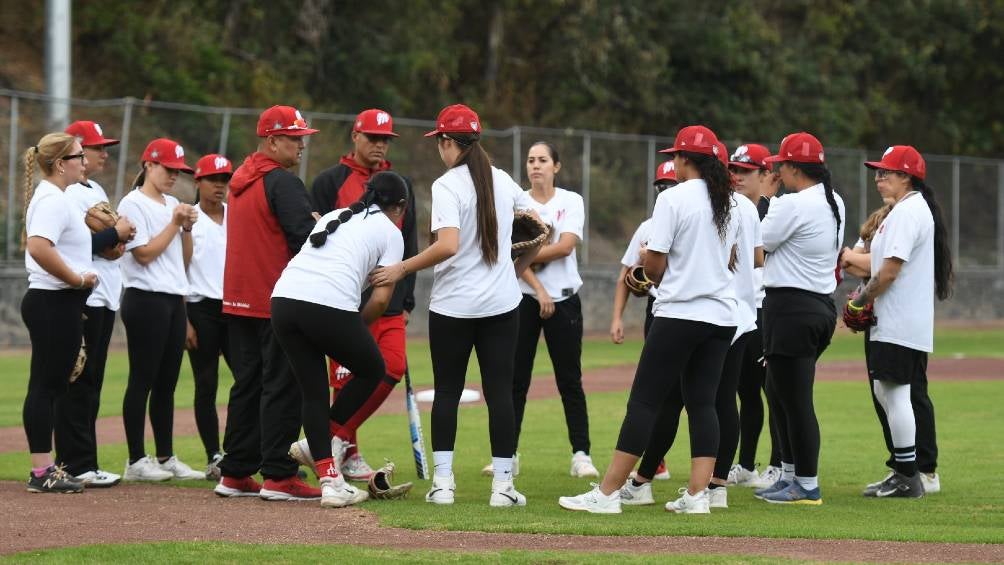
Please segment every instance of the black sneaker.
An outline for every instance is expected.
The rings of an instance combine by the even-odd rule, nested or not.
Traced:
[[[919,498],[924,496],[924,489],[919,472],[910,478],[898,472],[894,472],[890,477],[883,481],[876,491],[875,496],[880,497],[888,497]]]
[[[863,492],[863,496],[868,497],[876,497],[878,489],[889,479],[894,475],[894,471],[890,470],[887,474],[882,480],[868,484]]]
[[[83,482],[69,475],[62,466],[50,466],[45,473],[41,477],[37,477],[31,472],[27,486],[27,491],[37,493],[78,493],[84,491],[84,486]]]

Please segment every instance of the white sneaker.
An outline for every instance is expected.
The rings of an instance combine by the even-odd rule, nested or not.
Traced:
[[[342,466],[345,460],[345,455],[348,449],[353,444],[337,436],[332,436],[331,443],[331,451],[334,465],[340,474],[342,474]]]
[[[222,460],[224,456],[220,453],[215,453],[212,457],[211,461],[208,463],[205,473],[207,479],[218,482],[222,476],[219,464]]]
[[[334,477],[325,477],[320,479],[321,493],[321,506],[338,508],[355,504],[364,501],[368,498],[368,493],[353,486],[347,483],[341,475]]]
[[[577,496],[569,497],[560,497],[558,502],[561,507],[568,510],[577,511],[584,511],[592,513],[609,514],[614,514],[621,513],[621,506],[620,489],[608,496],[602,493],[597,483],[590,483],[594,488],[588,492]]]
[[[514,488],[513,480],[509,480],[493,480],[492,485],[492,492],[490,497],[489,506],[494,507],[526,506],[526,497]]]
[[[649,505],[655,503],[652,491],[652,486],[650,482],[646,482],[637,487],[633,485],[630,477],[620,489],[620,496],[621,504],[628,505]]]
[[[570,475],[577,478],[590,477],[599,477],[598,471],[593,464],[590,456],[579,450],[573,455],[571,460]]]
[[[431,487],[425,498],[426,502],[430,502],[436,504],[449,505],[454,503],[455,492],[456,486],[453,474],[448,477],[441,477],[434,475]]]
[[[706,491],[709,504],[709,508],[719,508],[726,509],[728,508],[727,499],[727,489],[723,487],[712,489],[707,489]]]
[[[75,478],[84,482],[85,486],[89,488],[105,488],[113,486],[119,483],[122,477],[119,475],[98,469],[94,471],[89,471],[76,476]]]
[[[361,454],[357,452],[343,461],[341,468],[342,475],[348,480],[361,481],[367,481],[375,474],[375,470],[370,467]]]
[[[205,480],[206,476],[204,472],[194,470],[189,466],[177,458],[177,456],[173,456],[163,463],[157,463],[161,470],[170,473],[174,478],[182,480]]]
[[[760,476],[756,469],[748,470],[743,467],[739,464],[735,464],[729,471],[726,484],[730,486],[736,486],[751,487],[758,483]]]
[[[693,496],[689,494],[686,487],[681,487],[678,492],[682,495],[678,499],[666,503],[665,507],[666,511],[680,513],[710,514],[709,498],[706,490],[702,490],[699,494]]]
[[[940,476],[936,473],[932,473],[930,474],[921,472],[920,474],[922,483],[924,487],[925,494],[940,493]]]
[[[776,483],[781,478],[782,470],[780,467],[768,466],[764,472],[759,474],[758,479],[748,486],[760,489],[769,487]]]
[[[518,453],[513,457],[512,470],[511,475],[514,477],[519,475],[519,464],[520,454]],[[494,477],[494,471],[492,463],[488,463],[481,471],[481,475]]]
[[[312,471],[316,473],[313,459],[306,439],[301,439],[291,444],[288,454],[292,459],[302,466],[308,467]]]
[[[164,481],[173,478],[173,473],[163,470],[150,456],[145,456],[130,465],[127,460],[124,474],[122,478],[126,481]]]

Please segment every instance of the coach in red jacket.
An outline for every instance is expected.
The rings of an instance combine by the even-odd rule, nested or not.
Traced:
[[[307,191],[302,181],[288,170],[299,164],[306,136],[318,132],[309,128],[299,111],[290,106],[273,106],[262,113],[257,124],[258,148],[235,172],[231,180],[227,219],[228,239],[224,277],[223,310],[229,317],[231,346],[236,360],[233,369],[235,380],[230,395],[223,447],[226,454],[220,464],[222,478],[214,491],[221,496],[258,496],[267,500],[290,500],[320,498],[320,490],[306,485],[297,476],[298,465],[288,457],[289,444],[297,439],[301,423],[300,392],[285,356],[274,336],[270,320],[270,297],[275,284],[290,259],[299,251],[315,224]],[[265,480],[261,486],[251,477],[260,470]]]

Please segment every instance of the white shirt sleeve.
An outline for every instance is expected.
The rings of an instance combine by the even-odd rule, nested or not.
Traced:
[[[896,214],[890,213],[886,220],[884,228],[884,241],[882,259],[899,258],[905,262],[910,260],[916,243],[919,237],[918,228],[921,224],[906,214]]]
[[[762,248],[764,245],[762,226],[758,219],[754,224],[754,242],[755,248]]]
[[[661,253],[668,253],[675,238],[678,220],[678,212],[673,204],[670,191],[665,191],[657,198],[650,226],[650,235],[647,245],[647,249]]]
[[[132,221],[136,228],[135,236],[132,241],[126,243],[126,250],[129,251],[141,246],[147,245],[153,236],[150,232],[148,219],[141,208],[139,204],[130,199],[123,199],[120,203],[117,211],[119,215],[123,215],[128,217]]]
[[[796,210],[793,198],[775,198],[771,199],[769,211],[762,223],[762,238],[765,250],[770,253],[791,237],[795,232],[798,226]]]
[[[403,239],[401,231],[391,224],[390,229],[386,230],[387,234],[387,239],[383,253],[377,264],[382,267],[393,265],[401,261],[403,256]]]
[[[866,247],[865,243],[862,238],[859,237],[857,241],[852,248],[853,250],[857,250],[859,249],[864,250]]]
[[[523,209],[534,209],[533,200],[529,191],[525,191],[517,184],[506,175],[507,183],[514,194],[514,210]]]
[[[459,229],[461,224],[460,211],[460,204],[456,194],[439,181],[433,184],[432,191],[431,230],[434,232],[442,228],[450,227]]]
[[[60,236],[65,230],[70,219],[69,201],[58,197],[54,192],[40,195],[33,203],[31,221],[26,227],[26,237],[42,237],[54,244],[58,244]]]
[[[636,229],[628,246],[621,260],[622,265],[629,268],[639,263],[640,247],[642,243],[641,238],[642,238],[643,224],[640,224],[638,228]]]
[[[581,240],[583,236],[583,232],[585,216],[583,199],[577,194],[573,193],[569,193],[568,204],[565,210],[565,215],[561,222],[561,226],[555,226],[559,233],[570,233],[576,236]]]

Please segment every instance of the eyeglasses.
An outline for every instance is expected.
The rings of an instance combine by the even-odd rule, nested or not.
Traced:
[[[86,155],[82,152],[78,154],[68,155],[61,157],[61,161],[71,161],[75,159],[79,159],[82,165]]]
[[[881,180],[886,179],[892,175],[904,175],[903,172],[884,169],[875,169],[875,178]]]

